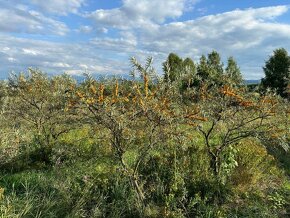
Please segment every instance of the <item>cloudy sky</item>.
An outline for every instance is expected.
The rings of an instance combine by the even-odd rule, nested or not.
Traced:
[[[283,47],[290,51],[290,10],[289,0],[261,0],[257,1],[247,0],[238,1],[233,0],[96,0],[0,0],[0,78],[5,78],[12,71],[17,72],[24,71],[29,67],[35,67],[52,74],[62,73],[79,74],[86,72],[101,74],[128,74],[130,67],[129,57],[134,56],[141,61],[152,55],[157,70],[161,71],[161,64],[166,58],[170,52],[175,52],[184,58],[189,57],[197,61],[201,55],[216,50],[221,54],[224,61],[230,56],[234,56],[238,62],[246,79],[260,79],[263,75],[262,65],[275,48]]]

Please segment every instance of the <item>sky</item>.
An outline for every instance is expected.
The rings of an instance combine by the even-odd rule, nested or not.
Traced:
[[[162,74],[162,64],[166,59],[169,53],[173,52],[184,58],[189,57],[197,62],[202,54],[207,54],[214,50],[221,54],[222,60],[226,63],[227,58],[232,56],[236,59],[245,79],[259,79],[264,76],[262,67],[274,50],[283,47],[290,52],[290,0],[261,0],[257,1],[245,0],[118,0],[0,0],[0,78],[7,78],[10,72],[18,73],[26,70],[30,67],[39,69],[50,74],[67,73],[73,75],[80,75],[84,73],[103,75],[128,75],[131,67],[129,59],[134,56],[142,63],[149,57],[154,57],[154,66],[159,74]]]

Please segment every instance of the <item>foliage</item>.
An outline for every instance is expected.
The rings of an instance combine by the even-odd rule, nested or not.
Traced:
[[[264,89],[269,88],[275,89],[277,93],[283,97],[289,97],[287,93],[287,88],[289,84],[290,76],[290,58],[287,51],[283,48],[282,48],[274,50],[275,51],[273,55],[269,57],[265,64],[264,71],[265,75],[265,79],[264,77],[261,82],[262,86]]]
[[[75,83],[72,79],[65,75],[55,77],[50,79],[44,74],[37,70],[29,69],[29,74],[26,76],[23,74],[11,76],[8,83],[8,87],[9,99],[6,105],[4,116],[14,120],[15,129],[22,130],[25,128],[31,129],[31,133],[30,137],[32,140],[30,144],[36,147],[36,152],[39,152],[39,158],[48,164],[50,162],[49,157],[52,147],[56,142],[59,136],[70,131],[73,127],[72,123],[74,118],[74,111],[69,112],[65,110],[66,102],[66,97],[65,92],[75,86]],[[28,143],[23,140],[18,143]]]
[[[168,57],[166,62],[163,63],[163,69],[165,73],[164,77],[165,81],[169,81],[173,82],[174,81],[180,77],[182,70],[183,66],[183,60],[177,55],[173,53],[170,53]]]
[[[207,56],[203,56],[197,65],[189,57],[184,60],[172,54],[165,65],[173,74],[163,79],[159,78],[152,66],[152,58],[148,58],[144,65],[132,58],[132,80],[127,81],[122,79],[98,80],[89,75],[83,83],[77,83],[67,75],[50,77],[37,70],[30,69],[27,74],[14,75],[8,82],[3,82],[0,87],[1,92],[0,167],[0,217],[256,217],[285,217],[289,211],[289,156],[287,152],[289,145],[289,102],[274,94],[265,92],[264,95],[247,91],[241,82],[239,69],[234,59],[230,58],[225,70],[217,52],[213,52]]]

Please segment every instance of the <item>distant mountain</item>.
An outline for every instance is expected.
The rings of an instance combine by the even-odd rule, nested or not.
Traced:
[[[114,79],[116,78],[122,80],[120,79],[128,80],[132,80],[132,77],[129,75],[122,74],[120,75],[110,75],[96,74],[92,74],[91,76],[96,79],[99,80]],[[78,83],[80,83],[86,80],[86,76],[84,75],[71,75],[73,79],[74,78]]]
[[[244,80],[245,84],[249,85],[254,84],[260,84],[261,80]]]

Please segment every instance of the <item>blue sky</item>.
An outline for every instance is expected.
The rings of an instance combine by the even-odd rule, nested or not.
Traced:
[[[217,50],[221,55],[224,63],[229,56],[234,56],[241,68],[245,79],[260,79],[263,75],[262,65],[275,48],[283,47],[290,51],[290,21],[289,0],[264,0],[254,1],[246,0],[240,1],[218,0],[78,0],[0,0],[0,78],[5,78],[12,71],[16,72],[25,71],[29,67],[35,67],[51,74],[56,74],[66,72],[70,74],[81,74],[85,72],[100,74],[128,74],[130,67],[129,57],[134,56],[142,62],[149,56],[154,57],[154,64],[158,72],[162,74],[161,65],[170,52],[175,52],[184,58],[189,57],[197,62],[202,54],[207,54],[213,50]]]

